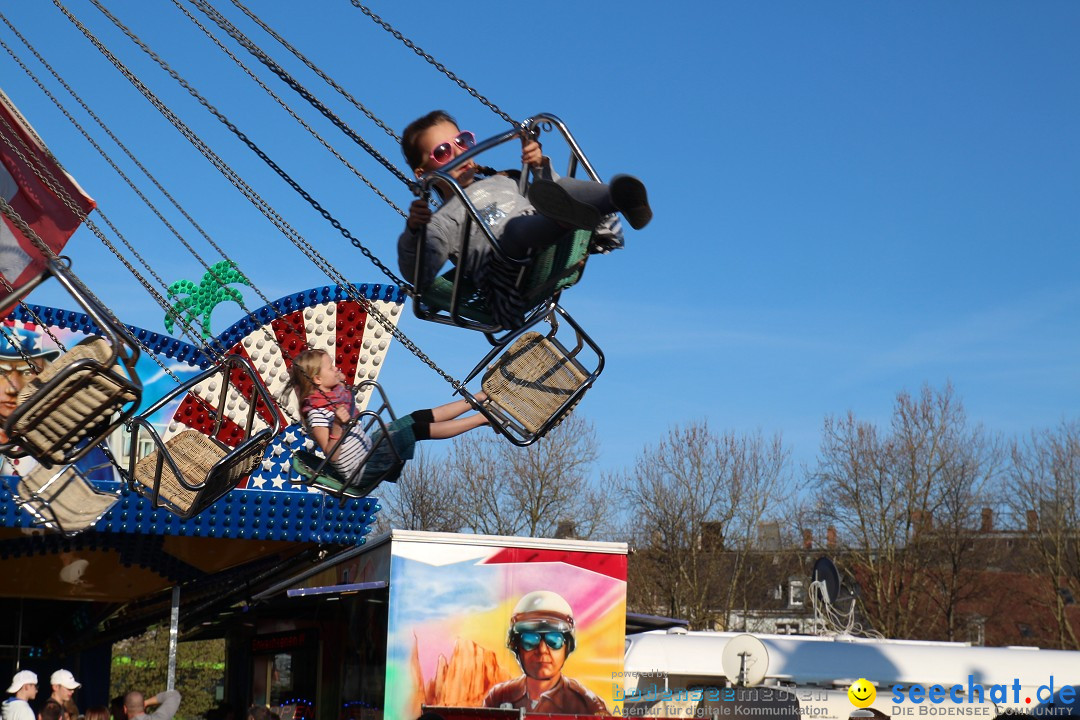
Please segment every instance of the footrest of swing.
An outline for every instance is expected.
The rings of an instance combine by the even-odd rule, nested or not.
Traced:
[[[12,432],[23,440],[28,451],[53,462],[60,462],[75,448],[89,439],[93,442],[99,439],[94,435],[106,428],[113,415],[137,399],[137,394],[126,386],[120,375],[104,367],[112,354],[109,343],[101,338],[92,338],[72,348],[29,382],[19,395],[18,404],[25,407],[12,428]],[[44,386],[76,362],[89,358],[93,363],[73,371],[52,388],[45,391]]]
[[[190,512],[194,506],[202,505],[207,495],[216,493],[223,494],[218,486],[212,487],[207,483],[212,469],[229,451],[213,439],[197,430],[190,428],[179,433],[165,443],[165,447],[188,484],[194,486],[204,486],[197,490],[191,490],[181,484],[167,462],[163,464],[158,489],[158,499],[163,500],[182,514]],[[157,475],[157,466],[160,450],[156,450],[138,461],[133,472],[134,481],[145,488],[141,493],[153,497]]]
[[[323,462],[323,458],[310,452],[299,450],[293,453],[291,460],[292,468],[305,479],[305,484],[336,497],[364,498],[380,484],[381,478],[366,479],[362,468],[356,483],[352,484],[338,472],[331,469],[329,462],[321,473],[316,471]]]
[[[536,434],[551,420],[567,413],[571,408],[565,406],[571,395],[587,382],[589,375],[561,344],[538,332],[527,332],[517,339],[485,374],[482,381],[482,386],[490,401],[530,433]]]

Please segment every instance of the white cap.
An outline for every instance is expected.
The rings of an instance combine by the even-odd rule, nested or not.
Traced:
[[[50,680],[50,685],[59,685],[72,690],[80,688],[81,684],[76,681],[73,675],[70,671],[61,668],[53,673]]]
[[[6,692],[13,693],[18,692],[25,685],[29,684],[36,685],[38,681],[37,675],[33,672],[28,670],[21,670],[14,675],[11,685]]]

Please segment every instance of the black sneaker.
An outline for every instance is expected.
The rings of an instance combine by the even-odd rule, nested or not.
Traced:
[[[638,230],[644,227],[651,221],[653,214],[648,202],[646,190],[642,182],[633,176],[627,175],[616,175],[610,180],[609,187],[613,203],[619,211],[626,219],[633,229]]]
[[[577,200],[555,182],[548,180],[538,180],[533,182],[528,191],[528,199],[539,213],[568,227],[592,230],[599,224],[602,218],[600,211],[592,205]]]

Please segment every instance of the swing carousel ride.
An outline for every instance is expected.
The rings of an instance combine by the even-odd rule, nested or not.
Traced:
[[[620,245],[619,230],[570,232],[558,244],[526,260],[502,259],[515,269],[516,312],[497,311],[464,271],[466,257],[422,291],[401,279],[380,256],[391,242],[369,246],[290,172],[296,138],[266,136],[226,110],[230,97],[206,94],[100,0],[86,0],[76,12],[55,0],[22,14],[49,13],[81,42],[61,59],[39,50],[32,33],[0,12],[4,75],[35,91],[16,99],[0,93],[0,273],[3,469],[0,481],[0,551],[5,569],[4,605],[34,597],[43,609],[60,599],[87,601],[58,628],[28,616],[10,645],[45,644],[64,652],[126,634],[160,614],[169,588],[183,586],[188,607],[222,608],[332,549],[362,544],[381,506],[371,492],[402,469],[400,457],[388,473],[369,473],[363,462],[344,477],[305,431],[288,383],[294,357],[308,348],[327,351],[355,393],[359,424],[379,444],[394,411],[377,380],[394,339],[482,414],[507,441],[525,447],[540,439],[572,411],[604,368],[603,352],[561,304],[561,292],[579,281],[589,256]],[[405,213],[353,163],[365,156],[413,193],[434,203],[433,182],[445,182],[468,209],[462,255],[467,255],[470,225],[500,254],[493,231],[450,174],[454,167],[528,136],[551,135],[567,158],[565,175],[601,180],[564,123],[545,113],[518,122],[365,6],[353,0],[357,20],[399,41],[495,113],[509,127],[416,181],[360,134],[355,123],[372,123],[398,144],[397,134],[285,36],[238,0],[226,15],[207,0],[174,0],[176,22],[191,23],[206,44],[185,50],[216,58],[296,122],[298,134],[320,144],[318,164],[338,164],[401,217]],[[271,300],[256,283],[261,267],[247,267],[211,231],[219,218],[202,216],[203,204],[170,184],[168,169],[139,158],[149,133],[117,131],[107,117],[118,112],[61,71],[83,52],[105,60],[177,134],[151,138],[201,155],[200,172],[220,175],[235,192],[226,202],[249,205],[285,239],[292,254],[277,267],[309,262],[328,282]],[[417,319],[474,331],[449,333],[446,341],[479,347],[475,368],[462,379],[449,374],[399,326],[406,303]],[[37,135],[37,117],[77,139],[79,151],[105,163],[129,196],[96,195],[97,177],[73,178],[75,162]],[[139,286],[137,300],[109,305],[95,293],[114,289],[116,270],[83,269],[63,253],[73,235],[72,248],[97,242]],[[355,248],[380,273],[379,283],[351,282],[325,249],[332,243]],[[205,272],[199,282],[166,279],[176,259],[160,260],[166,245],[182,249]],[[292,214],[312,211],[336,234],[314,243],[278,207]],[[135,208],[152,216],[159,240],[147,242],[145,231],[124,231]],[[124,317],[146,318],[147,297],[160,308],[162,328],[141,328]],[[238,308],[238,319],[219,333],[210,324],[215,309]],[[39,285],[70,300],[63,308],[34,303]],[[322,122],[347,139],[348,150],[337,150],[314,126]],[[237,169],[242,165],[271,179],[261,191]],[[208,124],[226,128],[229,142],[206,140]],[[304,475],[294,470],[294,452],[314,457]],[[326,90],[324,99],[298,78],[301,70]],[[272,205],[267,193],[289,194]]]

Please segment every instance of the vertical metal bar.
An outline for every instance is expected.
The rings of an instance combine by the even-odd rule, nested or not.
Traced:
[[[176,661],[177,653],[178,625],[179,608],[180,596],[180,586],[174,586],[172,594],[168,659],[167,684],[167,690],[175,690]]]
[[[19,604],[19,610],[17,631],[16,646],[15,669],[16,673],[20,670],[21,654],[21,637],[23,621],[24,607],[24,599],[20,597]]]

